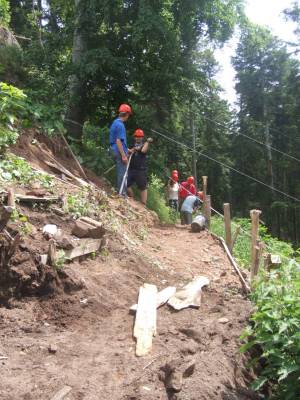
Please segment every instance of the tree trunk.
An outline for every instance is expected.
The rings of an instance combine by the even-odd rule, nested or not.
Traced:
[[[86,40],[82,28],[81,19],[84,8],[83,5],[83,0],[75,0],[75,17],[76,19],[73,40],[72,60],[74,71],[73,75],[71,75],[69,79],[70,83],[69,88],[69,102],[65,120],[65,126],[69,134],[75,138],[81,139],[82,135],[82,128],[86,115],[86,82],[82,77],[80,73],[82,60],[87,48]]]

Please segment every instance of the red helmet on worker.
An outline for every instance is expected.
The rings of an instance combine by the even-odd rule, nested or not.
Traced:
[[[187,183],[190,185],[194,184],[194,178],[195,177],[191,176],[187,178]]]
[[[121,104],[119,108],[119,113],[126,113],[131,115],[132,113],[132,108],[127,104]]]
[[[172,175],[177,175],[178,177],[178,171],[177,170],[173,170],[172,173]]]
[[[138,138],[144,137],[144,131],[141,129],[136,129],[133,136],[136,137],[140,137]]]
[[[204,196],[203,191],[199,191],[198,190],[197,195],[200,199],[201,200],[203,200]]]

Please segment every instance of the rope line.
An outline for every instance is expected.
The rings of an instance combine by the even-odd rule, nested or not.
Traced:
[[[246,138],[256,143],[279,153],[286,157],[290,158],[298,162],[300,162],[300,159],[297,158],[270,145],[271,146],[269,146],[262,142],[243,133],[239,132],[232,132],[232,134],[234,134],[237,136],[241,136]],[[201,115],[204,119],[208,120],[219,126],[223,127],[229,130],[231,130],[230,127],[226,126],[226,125],[212,119],[206,116],[202,115]]]
[[[214,162],[235,172],[251,180],[264,186],[273,191],[275,191],[280,194],[297,202],[300,202],[300,199],[297,198],[282,191],[281,190],[271,186],[262,181],[247,174],[218,160],[217,160],[203,152],[196,151],[197,154],[206,158]],[[151,129],[151,131],[178,145],[186,148],[191,151],[195,150],[191,147],[170,137],[169,137],[158,131],[154,129]]]

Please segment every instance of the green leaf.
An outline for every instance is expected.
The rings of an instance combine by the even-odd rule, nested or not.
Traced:
[[[251,388],[256,391],[257,391],[266,383],[268,379],[265,377],[261,377],[257,379],[251,384]]]

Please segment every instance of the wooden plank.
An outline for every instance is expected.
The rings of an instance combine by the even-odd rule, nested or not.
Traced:
[[[202,287],[209,284],[209,279],[203,276],[199,276],[185,286],[180,290],[179,290],[168,300],[168,304],[176,310],[180,310],[189,307],[200,307],[201,303],[201,296],[202,290],[201,292]]]
[[[57,202],[61,199],[60,198],[59,196],[49,196],[41,197],[24,195],[20,194],[16,194],[15,197],[21,202],[41,203],[56,202]]]
[[[102,238],[105,233],[105,230],[103,226],[98,226],[92,225],[89,223],[80,219],[76,220],[72,230],[72,235],[74,235],[80,238],[93,238],[95,239]]]
[[[51,399],[52,400],[63,400],[67,394],[68,395],[71,391],[73,389],[69,386],[65,386],[55,394]]]
[[[134,328],[134,336],[136,339],[136,356],[143,356],[147,354],[151,350],[152,346],[152,340],[156,333],[156,321],[157,293],[157,286],[145,283],[142,288],[140,287],[138,302]]]
[[[246,293],[248,293],[250,292],[250,288],[246,281],[245,280],[236,262],[230,252],[223,238],[219,238],[220,241],[223,246],[228,257],[230,262],[237,274]]]
[[[97,227],[103,227],[103,224],[100,222],[88,217],[81,217],[79,220],[83,221]]]
[[[157,294],[157,303],[156,307],[158,308],[167,302],[171,296],[172,297],[176,292],[176,287],[170,287],[172,286],[165,288],[159,292]],[[137,304],[134,304],[134,305],[130,307],[130,311],[135,312],[136,312],[137,308]]]
[[[65,255],[66,259],[71,260],[77,257],[79,257],[99,250],[101,243],[101,239],[83,239],[79,240],[77,245],[74,249],[68,250],[65,251]]]
[[[228,203],[224,203],[223,207],[224,211],[224,215],[225,233],[226,243],[228,248],[232,251],[232,246],[231,227],[231,223],[230,204]]]
[[[55,162],[51,162],[44,160],[44,163],[51,167],[52,168],[62,173],[73,180],[74,180],[80,183],[81,186],[89,186],[89,183],[86,182],[80,178],[79,178],[74,175],[59,163]],[[55,161],[56,160],[51,157],[49,155],[49,157]]]

